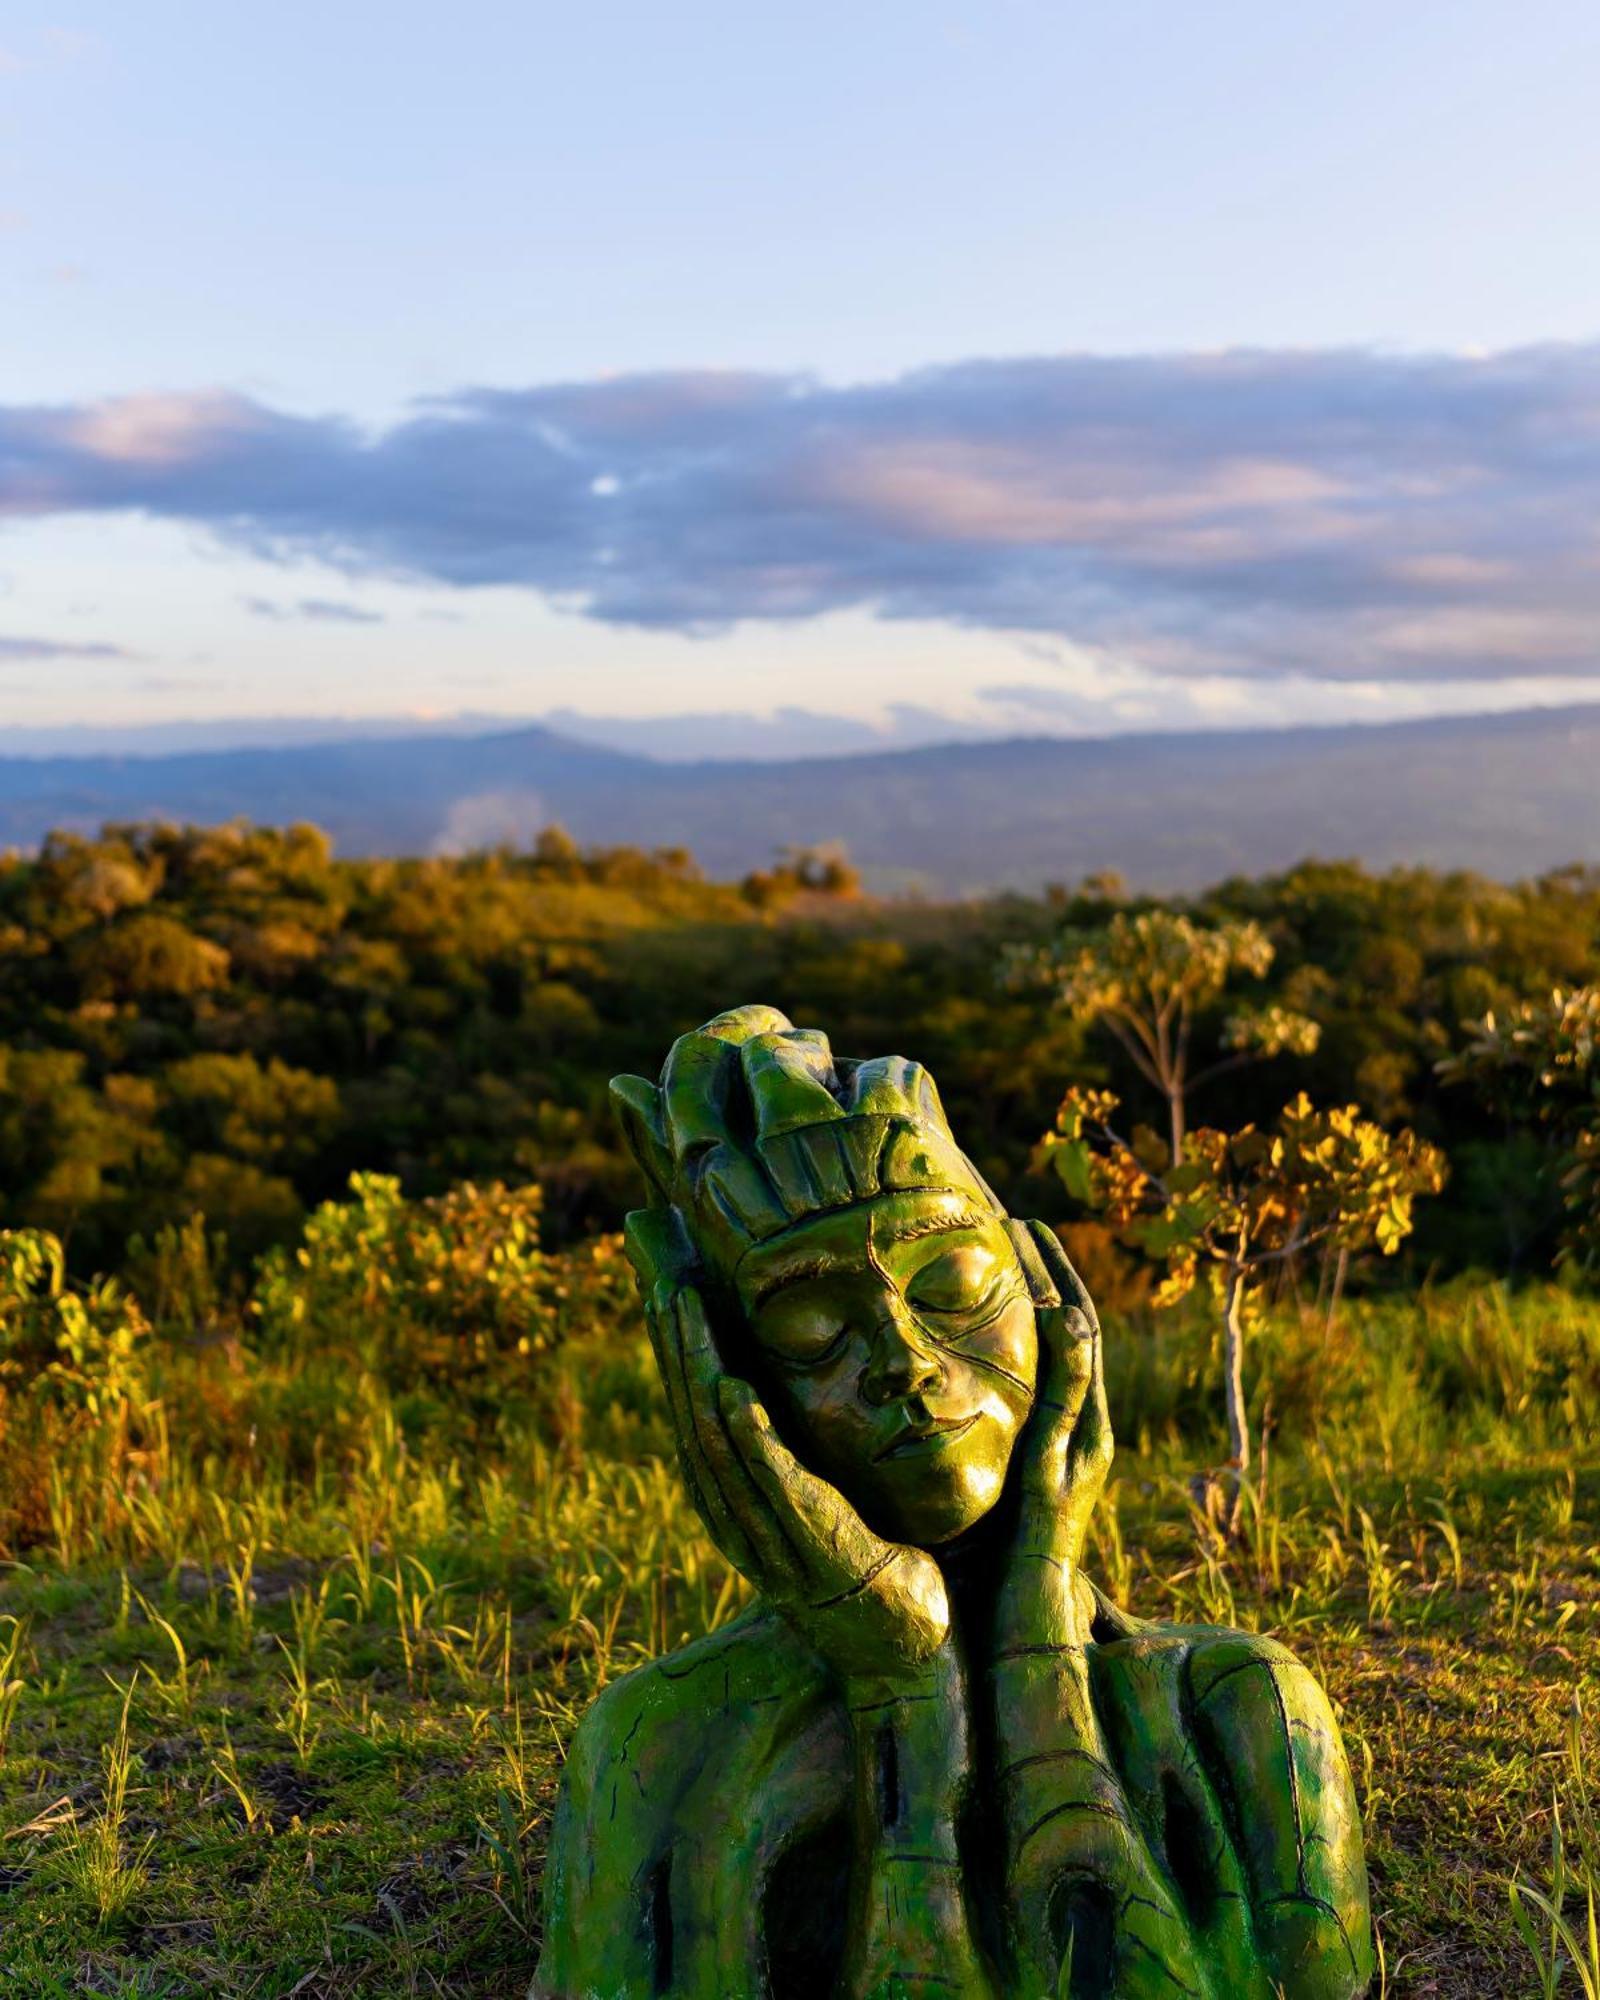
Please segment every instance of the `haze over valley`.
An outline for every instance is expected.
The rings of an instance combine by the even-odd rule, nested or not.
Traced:
[[[107,820],[315,822],[349,855],[454,853],[504,842],[521,846],[555,822],[585,844],[685,845],[714,876],[738,876],[768,864],[784,846],[843,843],[871,889],[934,895],[1041,886],[1112,868],[1140,889],[1192,891],[1234,873],[1268,873],[1310,855],[1355,858],[1375,867],[1419,863],[1513,880],[1600,855],[1600,705],[1367,726],[1059,739],[1037,737],[827,757],[660,762],[531,727],[480,735],[410,734],[138,756],[0,758],[0,844],[31,846],[54,828],[91,832]]]

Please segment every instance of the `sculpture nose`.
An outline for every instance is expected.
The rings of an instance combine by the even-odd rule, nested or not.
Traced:
[[[871,1355],[861,1381],[862,1394],[868,1403],[880,1407],[896,1399],[928,1391],[942,1385],[944,1371],[935,1351],[909,1319],[897,1313],[884,1316],[875,1334]]]

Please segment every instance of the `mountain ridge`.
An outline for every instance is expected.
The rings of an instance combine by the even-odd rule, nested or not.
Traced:
[[[873,887],[941,894],[1024,888],[1115,867],[1136,887],[1186,891],[1230,873],[1271,871],[1312,854],[1465,868],[1506,879],[1600,858],[1600,703],[1475,715],[1239,730],[1064,738],[1039,735],[805,756],[665,762],[571,738],[538,723],[479,735],[358,736],[289,746],[0,759],[0,843],[30,847],[52,829],[87,832],[112,819],[315,821],[344,853],[439,853],[527,838],[554,820],[587,844],[687,845],[711,874],[735,875],[765,864],[780,847],[843,840]]]

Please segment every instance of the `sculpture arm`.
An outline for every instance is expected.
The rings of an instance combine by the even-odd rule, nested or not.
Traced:
[[[1189,1695],[1200,1749],[1230,1809],[1261,1965],[1272,1983],[1297,2000],[1349,2000],[1366,1991],[1374,1971],[1367,1879],[1360,1819],[1350,1770],[1331,1704],[1312,1674],[1281,1645],[1252,1635],[1223,1632],[1193,1647],[1188,1666]]]
[[[958,1838],[959,1819],[970,1779],[970,1737],[964,1677],[953,1646],[915,1674],[898,1673],[891,1678],[852,1677],[844,1687],[855,1747],[855,1855],[844,1967],[844,1992],[850,2000],[917,2000],[921,1995],[959,1996],[961,2000],[988,2000],[996,1992],[972,1923]]]
[[[571,1747],[552,1821],[544,1880],[544,1934],[537,1975],[529,2000],[624,2000],[661,1991],[648,1900],[641,1900],[637,1878],[640,1847],[634,1827],[614,1825],[619,1796],[614,1751],[623,1715],[619,1703],[636,1705],[644,1676],[616,1682],[589,1712]],[[619,1789],[625,1821],[632,1819],[632,1786]],[[596,1825],[606,1824],[609,1838],[596,1840]]]
[[[1030,2000],[1053,1994],[1069,1950],[1079,1970],[1107,1977],[1115,1961],[1118,1994],[1128,2000],[1170,2000],[1175,1993],[1206,1991],[1195,1975],[1191,1937],[1133,1815],[1094,1701],[1088,1643],[1076,1640],[1035,1645],[996,1657],[991,1669],[1009,1934],[1018,1963],[1018,1993]]]
[[[1052,1231],[1035,1222],[1011,1227],[1038,1311],[1042,1378],[1019,1466],[1020,1509],[1015,1537],[1002,1578],[989,1665],[989,1694],[998,1762],[1008,1927],[1023,1995],[1054,1995],[1065,1957],[1072,1955],[1076,1980],[1111,1981],[1126,2000],[1168,2000],[1176,1992],[1202,1993],[1188,1928],[1138,1826],[1096,1703],[1091,1664],[1095,1598],[1080,1567],[1089,1518],[1105,1482],[1112,1452],[1100,1330],[1091,1300]]]

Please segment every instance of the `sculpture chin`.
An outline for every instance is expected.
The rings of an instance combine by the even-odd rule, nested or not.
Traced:
[[[997,1436],[998,1426],[990,1413],[982,1412],[959,1436],[936,1439],[888,1458],[873,1466],[870,1489],[849,1495],[871,1527],[886,1538],[926,1549],[938,1548],[967,1533],[995,1507],[1003,1491],[1012,1439]]]

